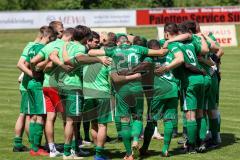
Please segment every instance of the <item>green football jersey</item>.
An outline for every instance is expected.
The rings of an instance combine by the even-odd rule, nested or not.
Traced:
[[[29,42],[25,47],[23,50],[23,51],[20,57],[21,58],[25,60],[27,59],[29,49],[34,45],[37,43],[35,42]],[[24,91],[26,91],[26,89],[23,85],[22,83],[27,83],[25,82],[21,82],[19,88],[19,90]],[[23,81],[25,80],[27,79],[23,79]]]
[[[105,66],[100,63],[94,63],[96,64],[85,65],[83,68],[83,91],[84,97],[85,99],[98,98],[110,98],[110,87],[109,76],[110,66]]]
[[[28,50],[28,54],[26,58],[26,62],[30,63],[30,60],[37,55],[37,54],[45,45],[40,43],[36,43]],[[22,83],[23,87],[27,88],[29,81],[33,80],[32,79],[32,78],[25,74],[24,73],[23,81]],[[40,79],[36,79],[39,81],[42,81],[41,77]]]
[[[196,46],[195,41],[194,43],[194,39],[193,41],[187,41],[183,43],[179,43],[179,46],[184,55],[184,62],[188,64],[190,64],[194,66],[199,69],[201,69],[201,65],[200,67],[197,56],[197,52],[198,54],[200,53]],[[191,73],[191,72],[185,69],[184,74],[183,83],[181,84],[186,85],[190,83],[193,84],[197,84],[202,82],[202,75],[198,74]]]
[[[214,41],[215,41],[216,45],[219,46],[221,45],[217,42],[217,40],[215,36],[214,36],[212,32],[211,31],[208,35],[208,37]]]
[[[82,89],[82,78],[81,80],[82,74],[81,76],[82,70],[81,72],[82,66],[78,65],[70,72],[66,72],[62,71],[63,72],[59,73],[59,84],[58,84],[61,89],[71,90],[72,89]],[[67,48],[68,56],[72,59],[76,58],[74,57],[80,54],[85,54],[86,50],[85,46],[84,46],[78,42],[70,42],[67,46]],[[63,62],[64,62],[63,57],[63,48],[60,48],[58,52],[59,59]]]
[[[178,88],[179,82],[175,77],[172,70],[170,70],[162,75],[162,76],[155,75],[154,78],[154,96],[156,96],[162,99],[177,97],[178,97]],[[159,66],[165,66],[171,63],[174,59],[174,54],[178,52],[169,52],[163,57],[155,57],[151,58],[152,60],[152,64],[153,62],[156,69]],[[147,61],[150,62],[149,57],[148,57],[143,61]]]
[[[206,71],[207,75],[209,75],[210,76],[212,72],[212,70],[211,66],[208,65],[204,63],[200,62],[199,61],[200,66]],[[206,60],[210,57],[210,53],[206,54],[203,58]]]
[[[28,50],[28,54],[26,58],[26,62],[30,63],[30,60],[37,55],[37,54],[45,45],[40,43],[36,43]]]
[[[64,41],[60,39],[56,39],[55,41],[49,43],[43,48],[41,50],[38,54],[45,59],[48,59],[49,55],[53,52],[55,48],[58,48],[63,47],[64,43]],[[50,83],[50,77],[52,73],[50,73],[54,70],[50,70],[52,71],[45,72],[44,75],[43,87],[55,87],[56,83],[52,81]]]
[[[115,66],[116,71],[119,71],[123,69],[128,69],[130,70],[141,62],[143,61],[145,55],[146,56],[148,53],[148,48],[135,45],[132,45],[125,44],[118,46],[109,48],[105,48],[106,56],[108,56],[112,58]]]
[[[166,39],[161,39],[160,38],[159,43],[162,48],[163,46],[166,41]]]
[[[196,50],[196,54],[199,56],[201,56],[200,54],[202,47],[201,45],[202,41],[201,43],[201,38],[195,35],[192,35],[192,40],[195,46]],[[210,69],[211,67],[203,63],[199,62],[200,69],[201,68],[202,68],[206,71],[209,76],[210,74]],[[204,59],[206,59],[210,56],[208,55],[206,55],[205,54]],[[207,41],[208,46],[210,47],[210,43]]]
[[[129,69],[127,70],[132,70],[132,68],[136,66],[141,62],[142,62],[144,58],[148,53],[148,48],[135,45],[122,44],[122,45],[114,47],[109,48],[105,48],[105,50],[106,56],[107,56],[111,57],[113,61],[111,67],[111,72],[117,72],[119,71]],[[130,82],[128,83],[129,87],[130,90],[141,91],[142,91],[142,85],[140,81],[133,81],[135,82]]]

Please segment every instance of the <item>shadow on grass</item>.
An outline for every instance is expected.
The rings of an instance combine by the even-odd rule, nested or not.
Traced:
[[[240,138],[236,137],[234,134],[230,133],[221,133],[221,136],[222,142],[218,148],[222,148],[232,145],[236,143],[239,143],[240,139]]]
[[[240,138],[236,137],[234,134],[230,133],[223,133],[221,134],[222,142],[220,146],[214,149],[208,149],[207,152],[210,152],[214,150],[218,150],[218,149],[233,145],[240,142]],[[123,152],[120,150],[116,149],[112,149],[108,148],[105,152],[106,155],[110,158],[116,158],[121,159],[125,156],[125,152]],[[160,156],[161,152],[158,150],[149,150],[148,153],[148,155],[142,157],[141,159],[146,159],[153,156]],[[174,156],[183,154],[182,152],[182,148],[179,146],[178,148],[174,148],[169,152],[171,156]],[[95,152],[94,148],[91,145],[90,147],[84,148],[82,149],[85,151],[91,152],[90,153],[87,157],[91,157],[94,156]],[[63,144],[57,144],[57,149],[61,151],[63,151]]]
[[[240,138],[236,137],[235,134],[229,133],[222,133],[221,136],[222,142],[217,148],[211,149],[207,149],[207,152],[210,152],[214,150],[218,150],[218,149],[233,145],[236,143],[239,143],[240,139]],[[174,156],[174,155],[178,155],[183,154],[182,152],[182,148],[180,147],[176,148],[175,148],[171,151],[169,153]]]

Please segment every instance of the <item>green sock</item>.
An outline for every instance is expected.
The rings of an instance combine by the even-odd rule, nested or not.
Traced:
[[[209,119],[209,129],[211,132],[213,140],[216,141],[217,140],[218,128],[218,119],[217,118],[215,119]]]
[[[195,145],[196,141],[197,129],[197,124],[196,120],[190,120],[192,121],[187,121],[187,131],[189,143],[192,145]]]
[[[207,130],[209,130],[209,117],[207,116],[205,116],[206,120]]]
[[[90,139],[89,133],[90,123],[88,120],[87,122],[83,122],[84,134],[85,138],[84,136],[84,140],[85,140],[89,141]]]
[[[174,113],[174,119],[172,120],[173,126],[177,131],[178,127],[178,113],[177,109]]]
[[[164,143],[162,151],[163,153],[167,153],[165,152],[168,151],[172,136],[173,130],[173,123],[175,123],[171,121],[167,121],[165,122],[164,123]]]
[[[37,123],[35,125],[35,130],[36,134],[34,136],[34,144],[38,146],[42,145],[41,144],[41,142],[43,134],[43,124]]]
[[[140,134],[141,135],[143,127],[143,122],[138,120],[133,120],[131,130],[131,136],[133,137],[133,141],[137,141],[138,143],[139,139]]]
[[[220,131],[221,126],[220,128],[221,125],[221,116],[219,110],[218,112],[218,119],[217,117],[218,121],[218,124],[217,127],[218,125],[217,129],[219,133]]]
[[[104,148],[100,146],[96,146],[95,149],[97,158],[98,157],[102,157],[104,154]]]
[[[120,117],[119,116],[115,116],[115,124],[118,136],[119,137],[121,137],[120,133],[121,131],[121,126]]]
[[[127,155],[131,155],[132,154],[131,143],[131,128],[129,122],[121,122],[121,134],[123,141],[126,151]]]
[[[205,116],[202,117],[197,119],[197,125],[198,135],[201,141],[204,141],[206,137],[207,128],[207,124]]]
[[[76,152],[78,152],[78,144],[76,140],[74,138],[71,143],[71,148]]]
[[[14,146],[19,148],[23,146],[22,141],[22,137],[18,137],[18,136],[14,138]]]
[[[71,151],[70,153],[71,149],[71,144],[64,144],[64,155],[67,156],[71,155]]]
[[[154,131],[155,127],[155,123],[150,121],[148,122],[147,122],[144,132],[144,140],[142,148],[144,150],[148,150],[149,145],[151,141]]]
[[[36,152],[38,151],[38,147],[34,144],[34,139],[36,132],[36,128],[35,130],[36,123],[34,122],[30,122],[29,127],[29,141],[31,145],[30,144],[30,148]]]

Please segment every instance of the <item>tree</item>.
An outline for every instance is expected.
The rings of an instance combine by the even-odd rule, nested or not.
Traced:
[[[174,1],[172,0],[152,0],[152,5],[150,6],[154,8],[161,7],[173,7],[174,5]]]
[[[21,8],[21,9],[26,10],[39,10],[40,8],[41,3],[43,3],[43,0],[19,0],[19,4]]]

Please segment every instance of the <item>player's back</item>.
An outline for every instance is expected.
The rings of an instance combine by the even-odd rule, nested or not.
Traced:
[[[41,43],[35,43],[28,51],[28,58],[25,60],[28,62],[30,62],[31,59],[36,56],[45,45]]]
[[[82,71],[82,66],[77,64],[74,68],[74,69],[69,72],[63,72],[59,73],[59,82],[58,84],[61,89],[71,90],[72,89],[82,89]],[[67,45],[66,49],[67,49],[68,56],[74,60],[74,57],[80,54],[85,54],[85,50],[86,51],[84,46],[78,42],[71,42]],[[63,50],[59,50],[59,59],[63,62],[64,62],[63,57]]]
[[[106,53],[108,53],[106,55],[112,58],[113,61],[112,66],[112,72],[118,72],[124,70],[132,70],[132,68],[136,66],[142,62],[148,52],[148,49],[144,47],[139,46],[135,45],[123,44],[122,45],[112,48],[110,52],[107,51]],[[136,81],[129,82],[125,84],[121,87],[122,89],[123,90],[137,92],[141,91],[142,93],[142,84],[140,80],[136,80]]]
[[[183,43],[179,43],[179,46],[184,55],[184,61],[186,64],[190,64],[198,69],[202,69],[201,68],[199,64],[196,51],[196,47],[193,41],[186,41]],[[184,69],[184,73],[185,79],[184,77],[183,85],[194,84],[204,83],[203,82],[203,76],[201,74],[193,73],[187,69],[185,67]]]

